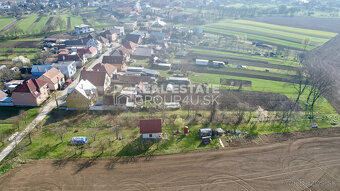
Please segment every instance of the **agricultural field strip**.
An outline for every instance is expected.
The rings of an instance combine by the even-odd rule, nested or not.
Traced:
[[[225,75],[241,77],[244,77],[256,79],[260,79],[273,81],[286,82],[291,82],[293,81],[291,77],[291,76],[280,74],[269,73],[265,72],[250,70],[244,70],[232,68],[228,68],[225,70],[212,69],[208,69],[196,68],[198,67],[193,65],[191,66],[186,66],[188,67],[182,70],[189,71],[204,74],[208,74]]]
[[[44,16],[46,17],[42,17],[39,21],[39,22],[35,24],[34,28],[31,30],[35,33],[40,33],[42,29],[47,22],[50,17],[48,16]]]
[[[287,39],[288,40],[293,39],[300,40],[297,42],[300,42],[307,37],[311,39],[312,42],[323,43],[327,42],[331,37],[317,37],[313,36],[308,33],[302,34],[298,33],[288,32],[280,30],[271,29],[265,28],[260,27],[251,25],[240,24],[236,24],[232,22],[227,22],[229,23],[218,23],[213,25],[215,26],[226,27],[226,29],[231,28],[243,29],[251,32],[253,31],[255,32],[271,34],[276,35],[281,38],[282,37],[286,37]]]
[[[4,29],[5,27],[9,25],[15,21],[17,20],[15,18],[5,17],[0,16],[0,30]]]
[[[213,27],[203,27],[201,28],[207,32],[218,34],[229,35],[227,36],[242,35],[247,36],[248,40],[249,39],[266,42],[269,44],[278,45],[282,45],[288,47],[297,49],[302,50],[303,48],[302,44],[300,43],[296,43],[278,39],[268,37],[257,35],[252,34],[248,33],[238,32],[229,30],[212,28]],[[312,49],[314,47],[309,46],[308,49]]]
[[[281,45],[297,49],[302,50],[303,48],[302,44],[300,43],[296,43],[278,39],[268,37],[247,33],[232,31],[233,30],[218,29],[210,27],[201,27],[207,32],[220,34],[227,35],[242,35],[247,36],[248,39],[250,39],[267,42],[268,44]],[[311,46],[310,45],[307,49],[309,50],[314,48]]]
[[[291,83],[276,81],[265,79],[238,76],[232,75],[220,74],[198,73],[194,73],[194,75],[190,75],[189,77],[193,82],[198,83],[206,83],[220,85],[220,79],[223,78],[243,80],[252,81],[252,87],[244,87],[241,89],[248,91],[253,91],[266,92],[282,94],[286,95],[290,100],[295,100],[297,95],[296,91]],[[316,110],[322,113],[337,114],[333,107],[329,103],[326,99],[323,99],[318,102]],[[305,100],[307,97],[306,93],[301,96],[301,100]],[[224,86],[229,89],[230,89],[230,86]],[[303,106],[302,102],[301,104],[302,108]]]
[[[34,28],[36,24],[40,21],[42,17],[40,15],[29,28],[27,31],[27,33],[31,33],[33,28]]]
[[[273,29],[295,33],[302,34],[307,34],[310,36],[325,38],[331,38],[336,36],[338,34],[336,33],[324,31],[307,29],[291,27],[287,26],[270,24],[266,23],[253,21],[243,20],[234,20],[233,22],[235,23],[249,25],[253,25],[253,26],[266,28]]]
[[[23,30],[25,32],[29,29],[31,25],[35,22],[38,17],[38,15],[37,14],[34,14],[30,15],[25,18],[16,25]]]
[[[299,63],[290,61],[291,62],[283,62],[285,61],[279,59],[269,58],[257,56],[253,56],[244,54],[240,54],[227,52],[214,50],[201,49],[193,48],[188,48],[188,50],[193,52],[211,55],[212,56],[227,56],[231,58],[245,58],[250,59],[256,61],[266,61],[272,64],[282,65],[299,67],[300,65]]]
[[[318,46],[323,44],[329,40],[329,39],[310,37],[311,36],[306,36],[290,33],[292,34],[288,35],[282,34],[286,32],[276,31],[272,32],[257,30],[250,29],[248,26],[241,27],[227,26],[213,25],[208,26],[210,27],[220,29],[230,30],[232,31],[248,33],[256,35],[258,35],[273,38],[280,39],[278,40],[283,40],[296,43],[300,43],[306,38],[310,38],[311,40],[310,45],[313,46]]]

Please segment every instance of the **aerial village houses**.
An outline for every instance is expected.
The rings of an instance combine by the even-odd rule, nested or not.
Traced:
[[[117,68],[115,66],[108,64],[103,64],[99,63],[93,67],[92,70],[92,71],[105,72],[106,72],[109,77],[112,78],[113,78],[114,75],[117,74]]]
[[[146,120],[140,120],[140,130],[141,138],[146,139],[159,139],[161,138],[162,130],[162,123],[161,119],[150,119]]]
[[[98,94],[103,95],[110,87],[111,83],[111,79],[107,73],[108,72],[102,71],[90,71],[82,70],[80,75],[80,79],[90,81],[97,89]]]
[[[102,60],[103,65],[104,64],[108,64],[112,65],[117,68],[117,70],[118,72],[123,71],[125,71],[127,68],[126,62],[123,56],[121,55],[119,56],[104,56]]]
[[[74,89],[72,88],[69,89],[68,95],[66,99],[66,104],[68,109],[87,109],[95,104],[97,100],[98,95],[97,93],[97,89],[90,81],[86,80],[80,80],[80,81]]]
[[[48,88],[53,91],[60,89],[65,82],[65,78],[63,74],[57,69],[55,68],[51,68],[50,70],[45,73],[41,76],[40,75],[39,80],[42,80],[47,82],[48,84]]]
[[[71,54],[67,55],[59,54],[58,57],[58,63],[67,62],[75,62],[75,64],[77,67],[81,67],[84,66],[87,61],[87,57],[86,59],[85,55],[75,54]]]
[[[88,33],[94,31],[89,25],[82,24],[74,27],[75,29],[75,33],[79,35],[80,34]]]
[[[81,49],[77,49],[77,54],[82,55],[83,55],[87,58],[94,58],[97,54],[97,49],[95,47],[91,46],[91,47]]]
[[[12,101],[14,105],[23,106],[38,106],[44,102],[49,96],[50,91],[49,93],[48,83],[45,81],[37,79],[28,79],[23,82],[23,84],[19,85],[12,93]]]
[[[75,76],[76,70],[76,64],[73,60],[72,62],[60,62],[57,64],[53,64],[52,66],[58,69],[61,73],[65,75],[66,78],[71,78],[74,74]]]

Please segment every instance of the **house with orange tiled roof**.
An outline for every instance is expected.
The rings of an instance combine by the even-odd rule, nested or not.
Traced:
[[[21,106],[38,106],[48,99],[50,92],[48,87],[48,83],[45,81],[37,79],[30,79],[26,80],[20,85],[12,92],[12,101],[14,105]]]
[[[60,89],[65,82],[65,78],[64,74],[62,74],[59,70],[55,68],[51,68],[50,70],[46,72],[41,76],[37,79],[45,81],[49,84],[48,85],[49,89],[54,91]]]

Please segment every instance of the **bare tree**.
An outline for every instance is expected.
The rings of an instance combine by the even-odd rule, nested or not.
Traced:
[[[57,136],[55,137],[59,138],[62,143],[63,143],[64,139],[64,135],[68,132],[67,131],[66,127],[62,126],[55,126],[54,128],[53,126],[52,132]]]
[[[235,119],[233,127],[233,131],[236,132],[237,127],[241,124],[245,117],[245,111],[241,110],[240,110],[236,112],[235,115],[236,119]]]
[[[122,129],[120,125],[114,125],[113,128],[113,132],[115,133],[116,137],[117,141],[119,137],[119,133]]]
[[[103,154],[105,150],[109,147],[109,141],[104,139],[103,139],[101,140],[100,140],[94,144],[93,148],[97,150],[99,149],[101,152],[100,154]]]
[[[305,52],[311,42],[311,39],[308,37],[307,37],[302,41],[302,45]]]
[[[88,136],[92,138],[94,142],[95,140],[96,142],[96,137],[99,132],[97,128],[89,128],[87,131]]]
[[[310,79],[310,77],[308,73],[305,68],[300,68],[296,70],[295,83],[294,81],[293,86],[297,93],[297,97],[295,101],[295,106],[297,106],[299,102],[301,95],[304,93],[308,86]]]
[[[315,104],[321,96],[324,96],[328,94],[332,91],[334,85],[334,81],[330,78],[327,72],[321,68],[317,67],[314,67],[309,70],[309,73],[311,77],[309,91],[308,96],[306,102],[306,106],[308,106],[311,112],[311,117],[313,117],[314,108]]]

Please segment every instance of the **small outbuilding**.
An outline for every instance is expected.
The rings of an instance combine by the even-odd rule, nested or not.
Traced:
[[[145,139],[158,139],[161,137],[162,129],[162,123],[161,119],[149,119],[145,120],[140,120],[140,133],[142,138]]]

